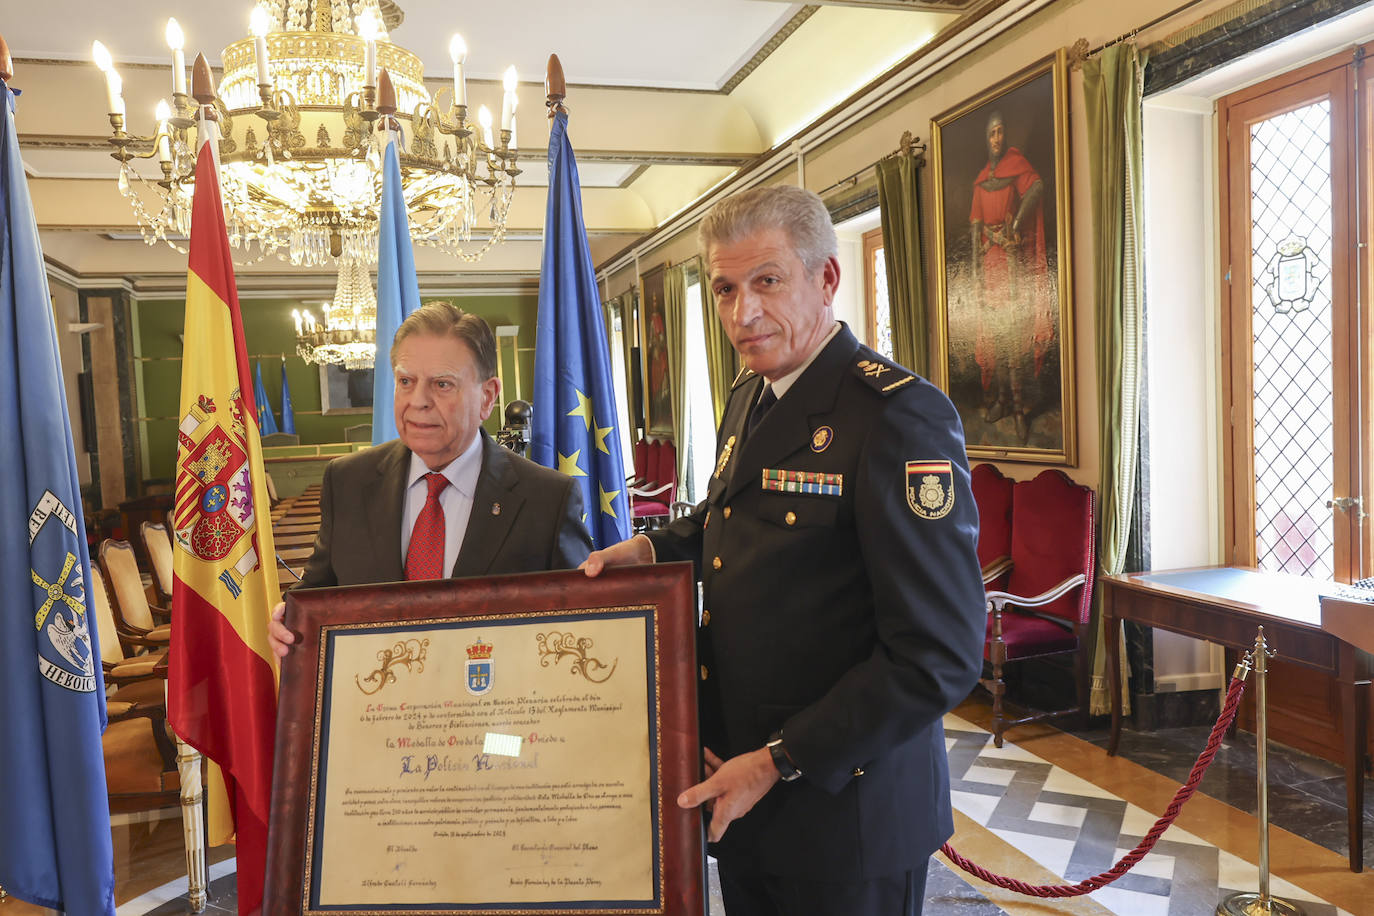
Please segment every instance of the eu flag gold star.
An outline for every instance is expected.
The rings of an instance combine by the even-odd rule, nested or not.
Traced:
[[[613,518],[618,518],[614,510],[613,505],[615,497],[619,494],[620,490],[606,491],[603,486],[599,485],[601,510]]]
[[[597,427],[595,431],[597,449],[609,455],[609,449],[606,443],[607,435],[613,431],[614,426],[609,426],[604,428]]]
[[[587,430],[592,429],[592,409],[589,398],[583,393],[575,389],[575,392],[578,402],[577,406],[572,410],[568,412],[567,416],[578,416],[583,418]]]
[[[587,476],[587,473],[581,469],[578,463],[581,449],[575,451],[568,457],[558,452],[558,470],[563,473],[573,477],[583,476]]]

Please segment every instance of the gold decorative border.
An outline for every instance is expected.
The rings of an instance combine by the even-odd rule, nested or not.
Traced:
[[[317,805],[321,801],[318,788],[322,743],[322,724],[328,657],[324,647],[330,633],[398,627],[415,628],[435,626],[564,616],[646,612],[653,630],[654,692],[652,709],[654,720],[656,778],[659,794],[654,803],[660,805],[659,824],[656,833],[658,852],[657,896],[661,906],[616,909],[596,908],[559,908],[558,913],[573,916],[602,916],[607,913],[622,916],[667,916],[666,853],[661,805],[664,776],[662,770],[662,640],[658,605],[644,604],[476,615],[324,625],[320,629],[320,649],[317,663],[315,708],[311,739],[312,745],[303,879],[300,913],[304,916],[420,916],[437,912],[432,908],[409,910],[390,907],[382,910],[341,908],[334,904],[326,909],[312,909],[310,903],[314,858]],[[525,909],[475,910],[464,907],[460,912],[474,916],[547,916],[548,909]]]

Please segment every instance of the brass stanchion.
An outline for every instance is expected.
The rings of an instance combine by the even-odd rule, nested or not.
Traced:
[[[1282,916],[1304,916],[1304,911],[1292,901],[1271,896],[1269,884],[1269,820],[1267,786],[1267,658],[1272,654],[1267,646],[1262,625],[1258,630],[1253,651],[1256,691],[1257,799],[1259,827],[1258,893],[1238,892],[1227,897],[1217,907],[1216,916],[1266,916],[1273,913]]]

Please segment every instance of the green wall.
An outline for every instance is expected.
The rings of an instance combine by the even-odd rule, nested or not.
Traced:
[[[318,314],[318,299],[311,299],[308,306],[296,299],[243,299],[240,303],[251,372],[262,361],[264,386],[277,419],[280,423],[280,355],[285,354],[286,371],[292,399],[296,429],[303,445],[342,442],[344,428],[372,420],[370,413],[321,415],[318,366],[308,364],[295,354],[295,330],[291,310],[307,307]],[[171,479],[174,475],[177,443],[176,434],[182,359],[184,300],[138,300],[135,307],[134,333],[142,433],[145,479]],[[518,339],[521,391],[527,400],[532,396],[533,366],[537,294],[475,296],[422,296],[423,301],[444,299],[484,318],[491,326],[519,325]],[[514,369],[509,340],[502,343],[502,367],[508,400],[515,396]],[[485,425],[492,433],[502,425],[496,409]]]

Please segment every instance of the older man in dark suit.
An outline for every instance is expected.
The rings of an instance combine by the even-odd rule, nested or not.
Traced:
[[[722,323],[746,367],[735,382],[718,433],[718,454],[706,498],[690,515],[662,529],[592,553],[584,568],[593,576],[606,565],[689,559],[699,564],[704,586],[698,640],[705,781],[681,793],[680,806],[708,805],[726,909],[731,916],[909,916],[921,911],[929,855],[953,832],[942,717],[971,690],[979,674],[985,617],[976,548],[977,522],[960,422],[949,400],[931,384],[857,342],[831,309],[839,278],[836,238],[827,212],[817,195],[791,186],[749,190],[716,205],[701,224],[701,244]]]
[[[395,377],[394,412],[400,439],[336,459],[327,467],[321,493],[321,527],[300,588],[458,576],[487,575],[577,567],[592,547],[584,524],[580,492],[570,477],[528,461],[494,444],[480,426],[494,408],[499,392],[495,338],[485,321],[447,303],[430,303],[413,312],[397,330],[390,355]],[[268,634],[275,650],[283,656],[295,638],[280,622],[284,606],[277,606]]]

